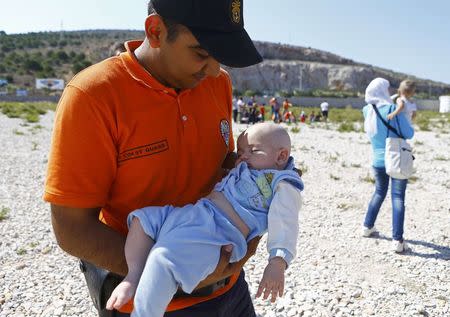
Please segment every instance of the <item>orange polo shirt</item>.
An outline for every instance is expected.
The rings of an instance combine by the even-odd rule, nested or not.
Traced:
[[[162,85],[140,66],[132,52],[140,45],[140,41],[127,42],[127,51],[90,67],[75,76],[67,86],[57,107],[44,196],[44,200],[58,205],[82,208],[103,206],[100,217],[103,222],[125,235],[127,231],[126,218],[131,211],[146,206],[160,206],[169,204],[179,206],[194,202],[209,193],[222,176],[221,166],[227,154],[235,150],[231,126],[232,90],[228,74],[223,69],[217,78],[206,78],[197,87],[177,93],[172,89]],[[236,273],[229,285],[208,297],[185,298],[173,300],[167,310],[175,310],[216,297],[230,289],[238,277]]]

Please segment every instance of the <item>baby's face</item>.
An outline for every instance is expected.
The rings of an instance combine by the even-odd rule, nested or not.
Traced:
[[[250,131],[249,132],[245,132],[240,135],[237,142],[237,153],[238,157],[236,162],[236,166],[242,162],[246,162],[249,168],[260,170],[263,169],[278,169],[277,163],[279,151],[270,144]]]

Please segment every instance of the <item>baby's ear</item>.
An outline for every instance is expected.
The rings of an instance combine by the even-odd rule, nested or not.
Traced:
[[[288,149],[284,148],[283,148],[281,149],[280,149],[277,160],[277,162],[279,165],[283,165],[288,161],[289,157],[289,153]]]

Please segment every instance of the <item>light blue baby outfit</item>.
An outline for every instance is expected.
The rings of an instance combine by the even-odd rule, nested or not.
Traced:
[[[138,217],[145,233],[155,240],[155,244],[150,252],[135,295],[133,316],[152,317],[161,317],[179,286],[187,293],[191,293],[201,280],[207,277],[216,268],[220,255],[220,250],[223,245],[232,244],[233,248],[230,262],[235,262],[243,258],[247,250],[247,241],[267,231],[267,216],[276,186],[281,181],[287,181],[300,190],[304,190],[302,180],[294,169],[292,156],[285,170],[250,170],[245,162],[241,163],[216,185],[214,190],[223,193],[239,215],[249,228],[250,232],[246,240],[242,234],[218,208],[212,201],[204,198],[193,204],[178,208],[172,206],[156,207],[146,207],[132,212],[127,219],[129,225],[133,217]]]

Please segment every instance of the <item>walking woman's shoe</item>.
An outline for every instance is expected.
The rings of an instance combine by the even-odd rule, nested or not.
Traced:
[[[401,253],[407,250],[407,245],[405,241],[403,240],[392,240],[392,251],[396,252],[397,253]]]
[[[362,236],[365,237],[369,237],[373,235],[376,231],[376,230],[375,226],[371,228],[368,228],[364,226],[362,232]]]

